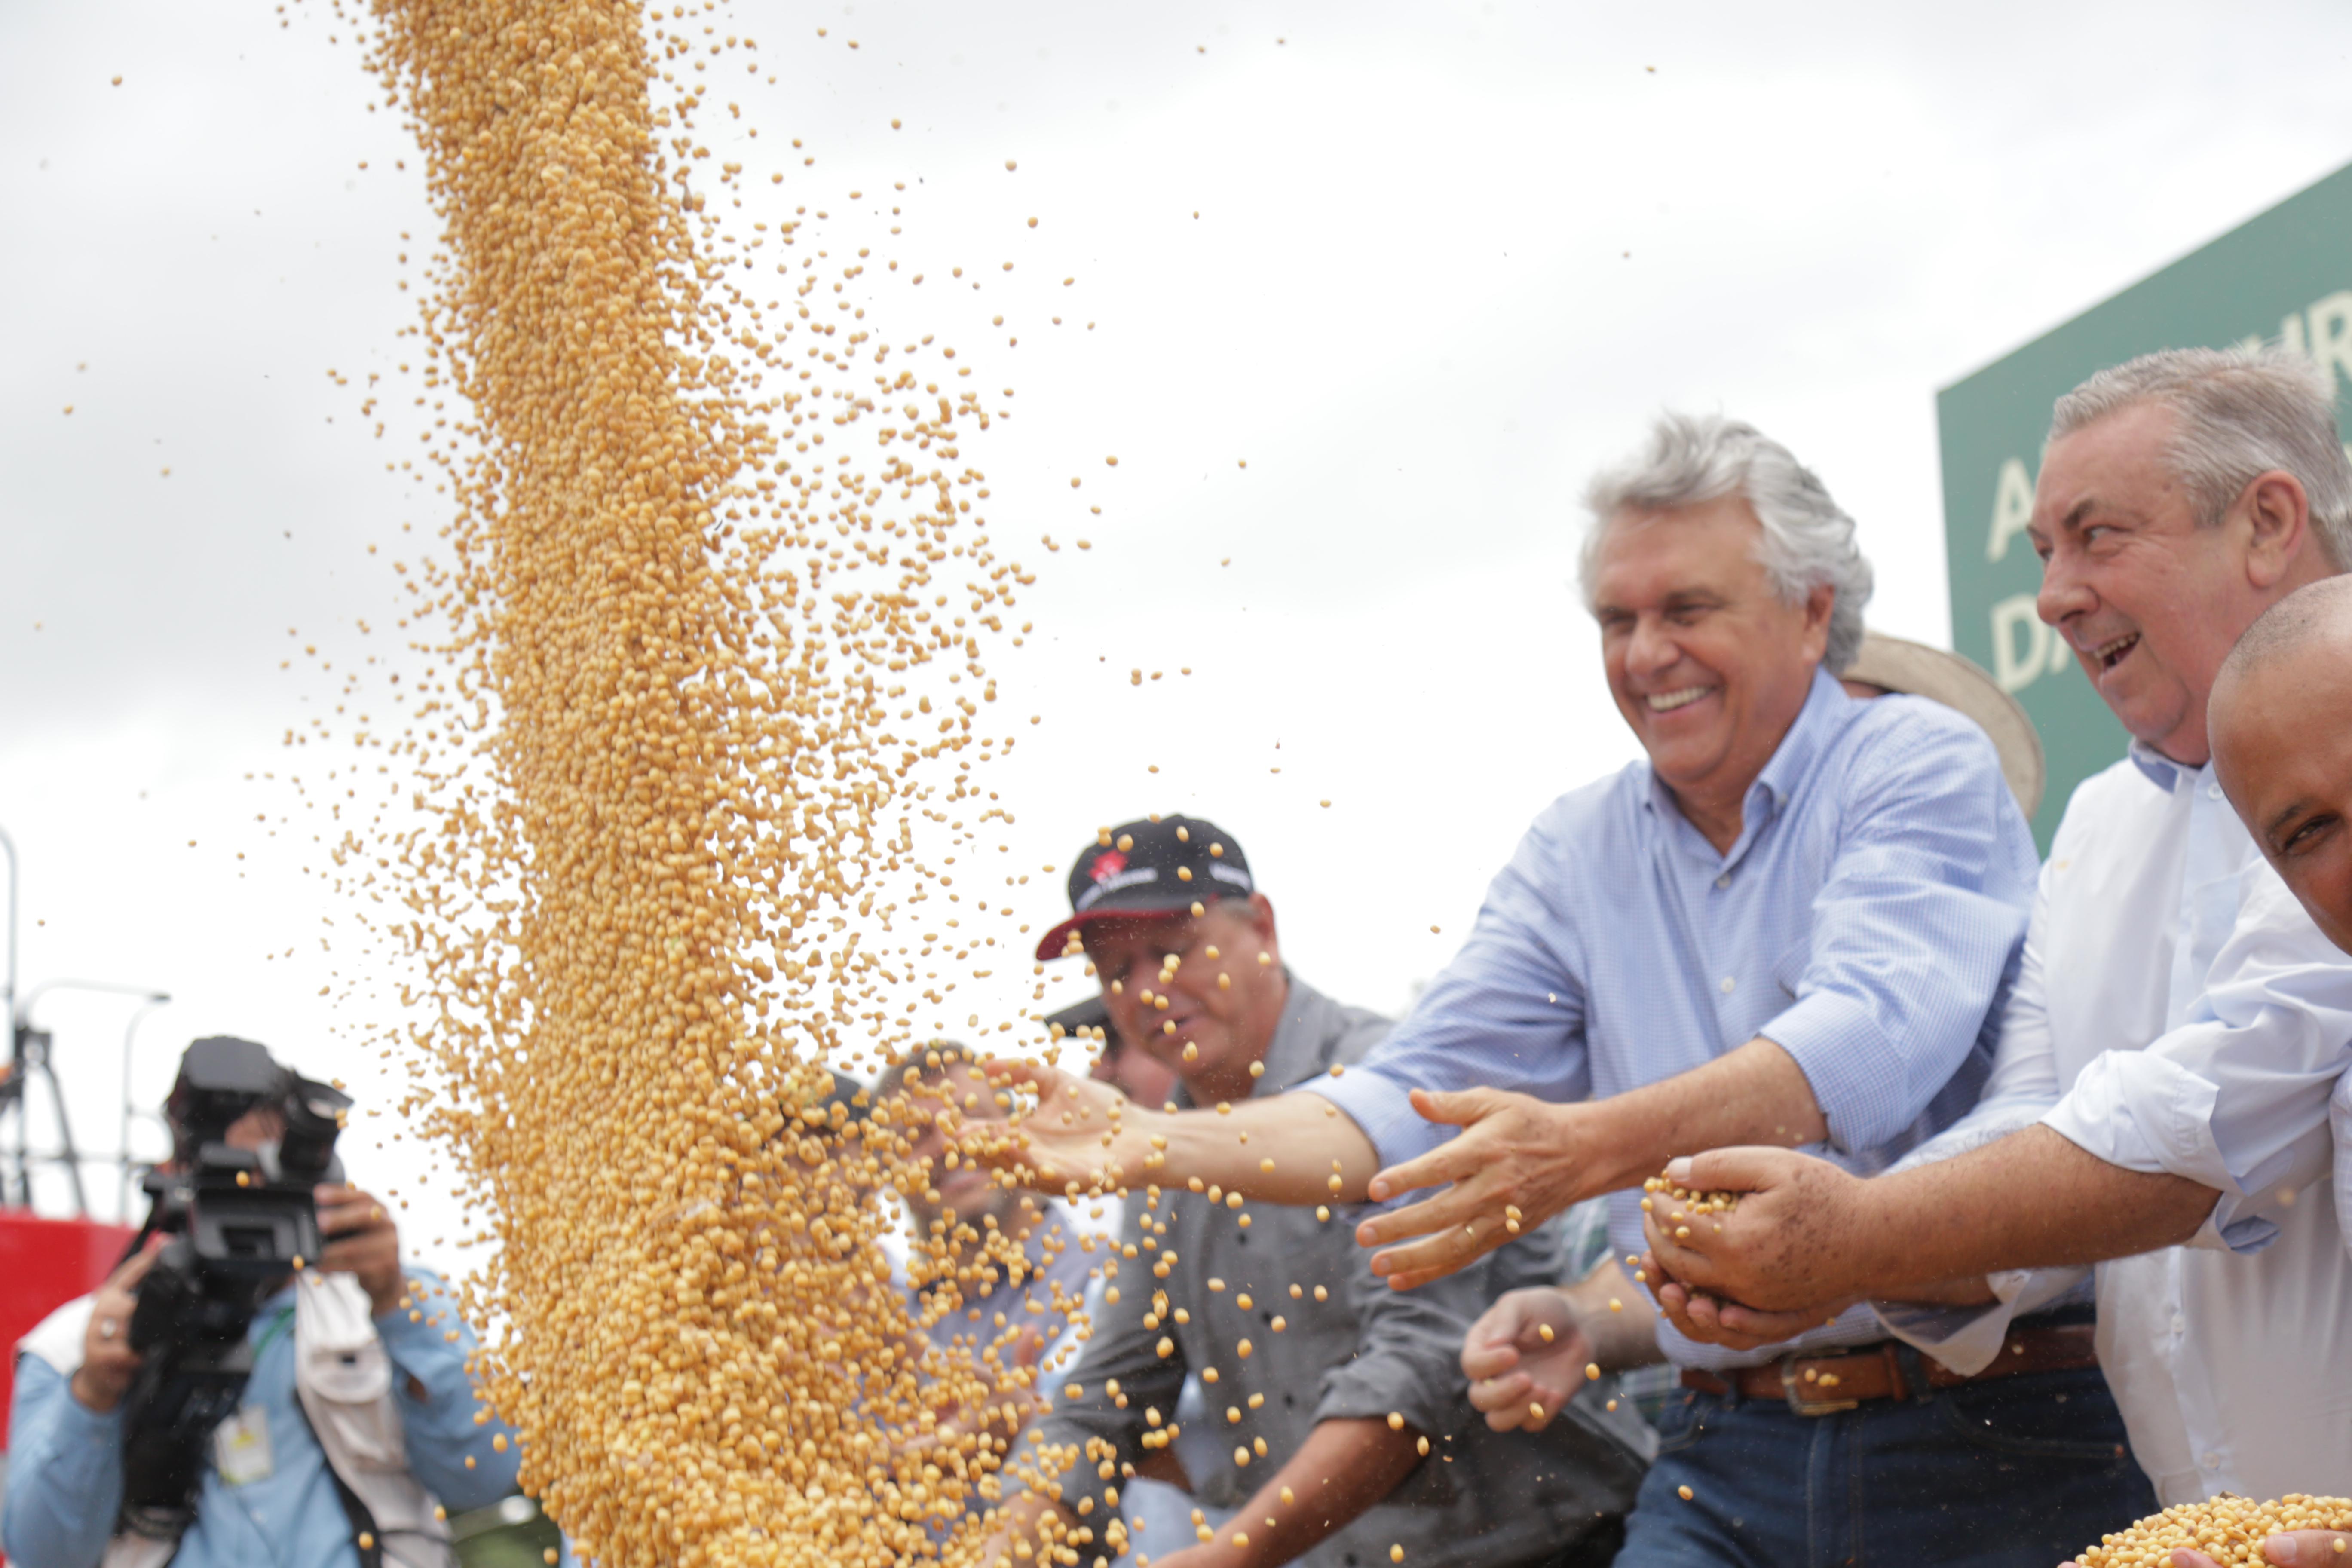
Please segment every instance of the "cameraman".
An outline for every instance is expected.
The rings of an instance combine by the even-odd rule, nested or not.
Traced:
[[[126,1343],[139,1289],[156,1255],[151,1250],[122,1264],[97,1292],[63,1306],[19,1343],[0,1536],[8,1561],[24,1568],[91,1568],[172,1563],[178,1568],[367,1568],[446,1563],[451,1560],[440,1513],[482,1507],[515,1491],[520,1458],[511,1431],[497,1421],[476,1425],[477,1402],[466,1369],[477,1342],[446,1289],[430,1272],[401,1269],[397,1228],[377,1200],[352,1186],[320,1185],[315,1194],[324,1249],[304,1290],[353,1295],[334,1276],[355,1281],[390,1366],[391,1442],[331,1465],[298,1396],[297,1283],[290,1278],[264,1301],[246,1332],[256,1357],[238,1412],[208,1436],[194,1519],[176,1543],[117,1531],[123,1492],[124,1401],[143,1359]],[[339,1468],[355,1468],[369,1496],[423,1486],[417,1529],[384,1518],[379,1538],[348,1505]],[[278,1142],[285,1129],[281,1111],[263,1106],[230,1124],[226,1142],[249,1152]],[[333,1356],[348,1367],[360,1356]]]

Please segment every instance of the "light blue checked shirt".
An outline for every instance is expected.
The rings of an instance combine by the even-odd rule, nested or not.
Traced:
[[[1356,1120],[1388,1166],[1432,1149],[1452,1133],[1412,1110],[1407,1091],[1493,1086],[1555,1102],[1615,1094],[1688,1071],[1761,1035],[1782,1046],[1808,1076],[1831,1138],[1809,1151],[1869,1174],[1969,1110],[1982,1085],[2034,894],[2037,862],[2032,840],[1985,734],[1959,713],[1921,698],[1850,699],[1832,676],[1818,670],[1805,706],[1747,796],[1740,837],[1720,855],[1684,817],[1645,762],[1559,798],[1538,818],[1493,884],[1468,942],[1407,1017],[1354,1071],[1310,1086]],[[1661,1321],[1661,1344],[1678,1364],[1721,1368],[1885,1336],[1865,1306],[1783,1347],[1741,1353],[1690,1342]],[[1642,1249],[1637,1190],[1611,1197],[1610,1237],[1620,1253]]]

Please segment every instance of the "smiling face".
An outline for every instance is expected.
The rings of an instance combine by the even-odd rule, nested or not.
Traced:
[[[2307,510],[2299,483],[2282,472],[2254,479],[2217,525],[2203,526],[2168,456],[2178,416],[2162,405],[2139,403],[2053,441],[2041,470],[2030,534],[2044,565],[2037,612],[2064,637],[2098,693],[2134,737],[2178,763],[2200,766],[2210,754],[2205,718],[2213,680],[2234,642],[2270,603],[2326,570],[2305,522]]]
[[[1623,513],[1610,520],[1596,555],[1592,595],[1609,685],[1621,712],[1688,818],[1723,849],[1737,837],[1744,796],[1801,711],[1826,647],[1833,589],[1817,588],[1802,603],[1789,604],[1775,592],[1758,557],[1762,528],[1747,499],[1736,494],[1668,513]]]
[[[1172,1068],[1202,1103],[1248,1099],[1253,1084],[1247,1070],[1268,1048],[1287,995],[1271,904],[1262,893],[1248,899],[1217,899],[1198,917],[1099,920],[1083,928],[1086,952],[1098,973],[1106,1005],[1118,1033]]]
[[[2337,634],[2263,664],[2249,676],[2230,675],[2215,694],[2211,736],[2217,777],[2270,863],[2326,936],[2339,948],[2352,952],[2352,638]]]
[[[2052,444],[2038,485],[2032,536],[2045,566],[2037,610],[2068,642],[2089,679],[2132,735],[2177,761],[2199,765],[2208,758],[2203,713],[2213,677],[2254,610],[2231,615],[2225,531],[2199,527],[2190,498],[2172,474],[2166,454],[2176,416],[2158,405],[2128,407]]]

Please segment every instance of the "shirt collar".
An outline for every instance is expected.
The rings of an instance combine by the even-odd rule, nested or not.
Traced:
[[[2183,784],[2202,774],[2204,768],[2193,768],[2168,758],[2139,740],[2130,741],[2127,753],[2135,765],[2156,786],[2169,795]]]
[[[1649,809],[1663,821],[1675,824],[1712,859],[1718,859],[1727,868],[1739,860],[1760,831],[1784,809],[1790,795],[1803,781],[1832,739],[1843,730],[1853,700],[1824,666],[1817,666],[1803,706],[1748,793],[1743,804],[1741,834],[1729,851],[1718,857],[1682,816],[1672,794],[1652,769],[1649,773]]]

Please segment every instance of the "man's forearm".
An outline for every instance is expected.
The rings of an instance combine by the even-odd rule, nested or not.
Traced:
[[[1985,1274],[1974,1274],[1937,1280],[1918,1281],[1878,1292],[1875,1299],[1883,1302],[1948,1308],[1972,1308],[1991,1305],[1997,1300]]]
[[[1594,1126],[1595,1179],[1583,1184],[1585,1196],[1626,1188],[1659,1173],[1669,1159],[1706,1150],[1745,1144],[1801,1145],[1826,1138],[1828,1125],[1809,1081],[1793,1058],[1777,1043],[1759,1037],[1695,1069],[1603,1100],[1590,1101],[1572,1109]]]
[[[1605,1371],[1617,1372],[1656,1363],[1664,1359],[1656,1338],[1656,1312],[1647,1293],[1634,1287],[1616,1258],[1606,1258],[1582,1280],[1559,1287],[1570,1311],[1591,1345],[1593,1363]]]
[[[2047,1127],[2037,1125],[1956,1158],[1861,1184],[1862,1218],[1853,1258],[1866,1294],[1891,1280],[1948,1279],[2017,1268],[2079,1266],[2177,1245],[2193,1237],[2219,1199],[2216,1190],[2179,1175],[2135,1172],[2107,1163]]]
[[[1614,1097],[1560,1109],[1590,1128],[1592,1163],[1583,1194],[1591,1195],[1637,1184],[1675,1155],[1738,1143],[1802,1144],[1825,1137],[1825,1122],[1802,1070],[1779,1045],[1759,1037],[1690,1072]],[[1166,1139],[1165,1163],[1154,1173],[1162,1184],[1198,1178],[1255,1199],[1290,1205],[1360,1202],[1380,1158],[1370,1141],[1351,1119],[1313,1092],[1292,1092],[1233,1107],[1226,1114],[1199,1111],[1159,1116],[1150,1131]]]
[[[1325,1099],[1309,1093],[1284,1093],[1234,1105],[1229,1111],[1205,1110],[1150,1114],[1137,1124],[1153,1142],[1140,1181],[1183,1187],[1193,1181],[1243,1194],[1247,1198],[1291,1205],[1359,1201],[1379,1162],[1373,1145],[1355,1121]]]
[[[1318,1422],[1295,1456],[1219,1531],[1218,1544],[1228,1549],[1239,1568],[1276,1568],[1300,1556],[1384,1499],[1419,1462],[1420,1432],[1410,1425],[1396,1430],[1379,1418],[1343,1418]]]

